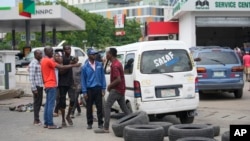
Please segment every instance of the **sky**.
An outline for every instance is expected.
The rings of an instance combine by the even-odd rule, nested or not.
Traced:
[[[5,7],[7,6],[10,7],[8,6],[13,7],[15,6],[15,0],[0,0],[0,7]]]

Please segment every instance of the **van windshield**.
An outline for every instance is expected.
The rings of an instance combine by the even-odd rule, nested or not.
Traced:
[[[166,50],[159,50],[147,51],[142,53],[141,61],[141,65],[140,69],[141,73],[146,74],[169,73],[176,72],[180,72],[191,71],[192,69],[192,63],[190,60],[190,58],[187,51],[182,49],[168,49]]]

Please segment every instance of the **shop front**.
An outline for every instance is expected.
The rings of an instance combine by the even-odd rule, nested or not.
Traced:
[[[250,8],[250,0],[188,0],[180,0],[173,6],[172,16],[171,20],[179,20],[179,40],[182,40],[188,43],[189,46],[201,46],[212,45],[225,46],[233,48],[237,46],[240,47],[246,47],[250,41],[250,14],[249,16]]]

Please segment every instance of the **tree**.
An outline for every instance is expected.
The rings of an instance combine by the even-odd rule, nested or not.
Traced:
[[[121,37],[116,37],[115,34],[116,28],[115,30],[114,24],[112,19],[105,18],[102,16],[97,14],[91,13],[85,10],[81,10],[78,8],[71,5],[69,5],[63,1],[57,1],[56,4],[60,4],[74,13],[78,16],[85,21],[86,26],[86,30],[82,31],[57,31],[56,36],[58,44],[61,40],[66,40],[68,45],[69,44],[80,47],[83,46],[83,40],[87,40],[87,42],[86,46],[91,47],[95,47],[101,49],[102,49],[109,46],[113,46],[122,45],[130,43],[137,42],[141,35],[140,25],[135,19],[131,20],[126,20],[125,27],[124,29],[126,33],[126,35]],[[33,47],[42,46],[41,39],[41,33],[39,32],[35,32],[37,41],[31,41],[31,46]],[[25,46],[25,42],[21,41],[20,38],[21,34],[25,34],[23,33],[16,33],[17,47],[17,49],[21,49]],[[46,2],[38,2],[37,5],[52,5],[53,3],[49,1],[44,1]],[[11,41],[11,35],[12,34],[8,33],[4,40],[6,41],[4,43]],[[50,39],[52,39],[52,32],[46,32],[46,37]],[[48,40],[46,43],[48,45],[52,45],[51,41]]]

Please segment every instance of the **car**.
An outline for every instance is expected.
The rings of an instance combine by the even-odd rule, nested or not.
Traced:
[[[243,72],[244,68],[239,57],[235,52],[235,51],[228,47],[212,46],[200,46],[202,47],[193,48],[192,51],[193,58],[201,58],[199,59],[201,60],[196,62],[196,66],[198,75],[198,83],[197,83],[199,91],[199,94],[203,94],[206,91],[229,92],[234,93],[234,97],[237,98],[241,98],[243,94],[244,81],[243,78]]]
[[[144,111],[148,114],[150,118],[161,118],[169,114],[175,115],[180,119],[181,123],[192,123],[196,114],[196,110],[199,104],[199,97],[198,90],[196,87],[197,73],[196,68],[194,65],[192,56],[190,55],[190,51],[185,42],[179,41],[171,41],[163,40],[161,41],[151,41],[139,42],[117,47],[112,47],[117,49],[117,59],[122,63],[124,70],[126,87],[125,98],[126,104],[130,111],[134,112],[139,111]],[[103,59],[106,61],[104,67],[107,86],[110,83],[110,60]],[[119,105],[116,101],[112,108],[120,112]],[[110,47],[105,49],[107,50],[110,48]]]
[[[77,47],[71,46],[71,56],[77,56],[79,60],[79,63],[85,64],[84,63],[87,59],[88,57],[86,53],[79,47]],[[28,65],[34,57],[34,51],[39,49],[40,50],[43,52],[43,56],[44,54],[44,47],[39,47],[35,48],[32,48],[31,52],[23,59],[27,62],[23,62]],[[58,47],[53,47],[54,52],[61,52],[62,55],[63,53],[63,47],[61,46],[56,46]]]

